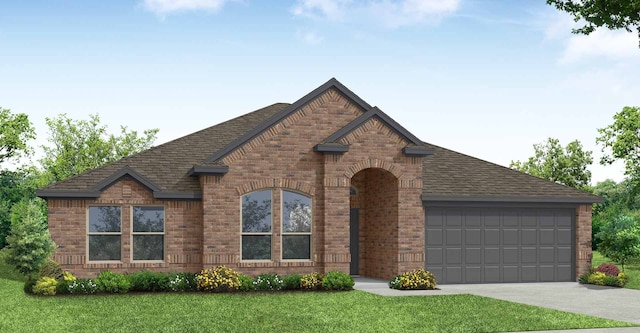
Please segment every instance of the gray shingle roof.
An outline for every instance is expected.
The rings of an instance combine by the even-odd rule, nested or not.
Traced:
[[[434,155],[426,157],[423,162],[423,198],[427,201],[466,201],[470,200],[487,201],[576,202],[601,202],[601,198],[583,191],[533,176],[505,167],[428,143],[426,144],[435,150]]]
[[[166,143],[137,154],[48,186],[38,191],[40,197],[97,197],[102,187],[124,174],[131,176],[153,188],[157,198],[198,198],[201,190],[198,178],[188,174],[195,165],[202,170],[219,165],[218,159],[297,109],[328,89],[334,88],[369,113],[387,117],[384,113],[370,106],[336,80],[332,79],[292,104],[277,103]],[[424,147],[436,153],[423,159],[423,200],[434,201],[457,201],[466,200],[487,201],[600,202],[601,198],[576,189],[558,184],[434,145],[420,141],[391,119],[387,122],[397,127],[399,131],[414,138],[408,148]]]

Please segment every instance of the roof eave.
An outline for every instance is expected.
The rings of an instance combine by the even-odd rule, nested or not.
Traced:
[[[188,175],[191,176],[200,176],[205,175],[220,176],[225,174],[229,172],[229,167],[227,166],[201,166],[195,165],[189,170]]]
[[[593,195],[581,197],[573,197],[541,196],[495,196],[449,195],[435,195],[423,194],[422,199],[423,203],[436,202],[502,202],[525,203],[561,203],[584,204],[602,203],[604,199]]]

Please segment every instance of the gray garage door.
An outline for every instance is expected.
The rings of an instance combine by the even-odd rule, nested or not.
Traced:
[[[539,209],[535,208],[500,208],[426,207],[425,235],[426,269],[434,273],[440,284],[469,283],[539,282],[548,281],[575,281],[574,268],[574,231],[575,210],[568,208]]]

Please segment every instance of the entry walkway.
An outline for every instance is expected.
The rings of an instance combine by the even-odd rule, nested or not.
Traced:
[[[640,324],[640,290],[636,290],[589,285],[583,285],[576,282],[532,283],[497,284],[478,284],[438,285],[439,290],[419,291],[401,291],[388,288],[387,281],[361,277],[357,277],[354,289],[385,296],[417,296],[463,294],[470,294],[493,298],[565,311],[638,324]],[[640,332],[640,327],[628,329],[580,330],[563,331],[575,333],[587,332],[591,333],[600,332]]]

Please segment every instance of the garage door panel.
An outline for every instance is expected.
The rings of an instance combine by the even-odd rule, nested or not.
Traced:
[[[463,282],[462,277],[462,268],[458,266],[456,267],[446,267],[444,268],[446,272],[446,276],[448,283],[461,283]]]
[[[504,229],[502,235],[503,235],[502,240],[502,244],[505,245],[517,245],[519,241],[518,233],[518,229],[512,228],[507,228],[509,229]]]
[[[449,246],[458,246],[462,245],[462,229],[447,229],[445,230],[446,236],[446,245]]]
[[[575,216],[575,210],[568,208],[509,208],[501,207],[473,208],[455,207],[426,208],[425,238],[426,268],[433,272],[440,283],[482,283],[556,281],[573,281],[575,272],[573,231]]]
[[[524,282],[534,282],[538,281],[538,277],[537,274],[538,266],[528,265],[526,266],[521,266],[520,270],[521,274],[521,281]]]
[[[517,264],[519,261],[519,248],[517,247],[504,247],[502,255],[503,255],[502,259],[504,264]]]
[[[484,260],[485,264],[500,264],[500,249],[496,247],[497,248],[485,248],[484,251]]]
[[[504,266],[502,272],[503,270],[503,275],[501,283],[502,282],[518,282],[519,280],[519,276],[518,272],[519,270],[518,266]]]
[[[487,245],[499,245],[500,243],[500,229],[485,229],[484,232],[484,244]]]
[[[482,250],[479,248],[466,248],[465,251],[465,264],[480,264],[482,263],[481,258]]]
[[[482,234],[481,229],[466,229],[465,232],[465,244],[468,245],[480,245],[481,243],[481,236]]]
[[[427,248],[425,252],[426,252],[426,262],[430,265],[441,265],[444,263],[443,260],[443,249],[441,248]]]
[[[445,265],[461,265],[462,263],[462,249],[460,248],[447,248],[445,251]]]
[[[426,245],[428,246],[439,245],[443,245],[443,230],[440,228],[429,228],[427,233],[426,231]]]
[[[538,252],[539,258],[539,262],[542,263],[554,263],[556,258],[555,253],[555,248],[553,247],[541,247]]]
[[[540,235],[539,239],[539,243],[542,245],[551,245],[555,244],[555,229],[540,229],[539,234]]]
[[[555,267],[552,265],[540,265],[539,268],[539,280],[543,282],[548,282],[555,281]]]

